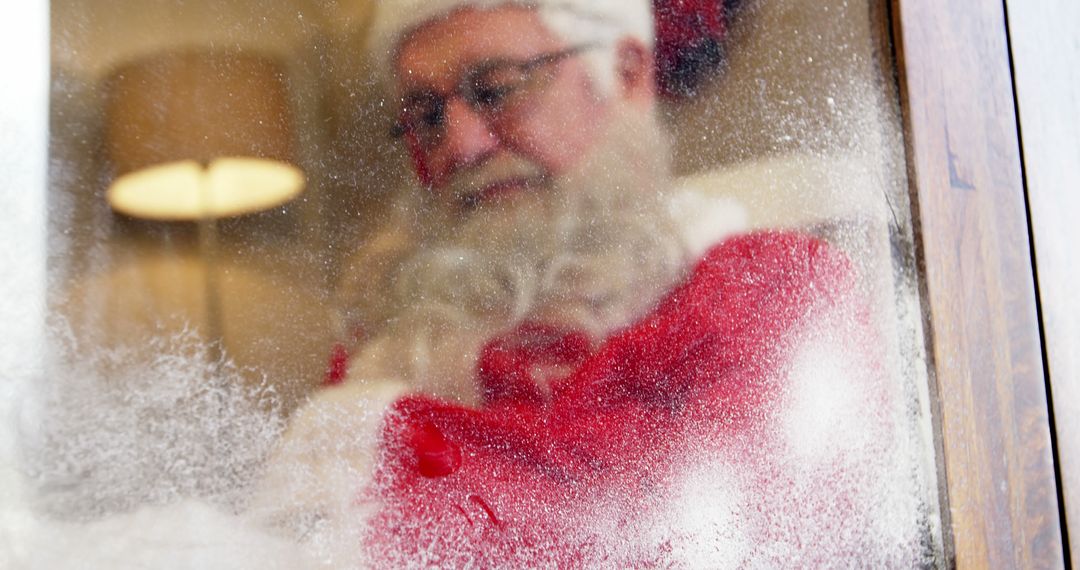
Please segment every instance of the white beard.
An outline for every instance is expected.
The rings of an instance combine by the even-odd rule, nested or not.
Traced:
[[[370,339],[350,365],[350,380],[402,379],[418,390],[465,402],[476,402],[478,393],[473,378],[477,353],[486,341],[529,320],[584,331],[597,341],[642,317],[682,276],[689,257],[663,198],[670,185],[667,141],[653,114],[617,107],[606,136],[577,167],[548,186],[518,193],[511,199],[485,203],[466,215],[432,203],[419,188],[406,210],[417,226],[412,229],[414,246],[406,248],[403,263],[389,272],[383,283],[362,294],[362,324]]]

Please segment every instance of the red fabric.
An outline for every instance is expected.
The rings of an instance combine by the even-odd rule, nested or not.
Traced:
[[[325,387],[335,386],[341,384],[347,376],[348,364],[350,357],[349,351],[344,343],[335,343],[332,348],[322,384]]]
[[[716,68],[720,62],[720,46],[726,34],[728,25],[724,0],[654,0],[654,8],[656,31],[656,45],[655,50],[658,86],[662,95],[672,97],[690,94],[702,76]]]
[[[383,503],[367,535],[367,546],[381,565],[392,567],[422,562],[436,566],[592,566],[603,556],[579,513],[583,506],[612,500],[622,508],[647,501],[665,476],[662,467],[693,442],[748,433],[771,420],[764,411],[777,396],[785,341],[815,309],[850,302],[854,278],[845,257],[813,238],[787,233],[759,233],[732,239],[711,250],[683,285],[674,290],[645,318],[591,350],[583,335],[531,324],[504,339],[495,339],[481,355],[479,377],[485,388],[486,406],[472,409],[419,396],[398,400],[385,425],[381,460],[371,492]],[[530,384],[529,366],[539,360],[576,364],[573,372],[545,395]],[[664,553],[658,552],[634,565],[657,563]]]
[[[478,379],[482,389],[484,404],[489,407],[504,402],[515,403],[540,404],[546,399],[540,387],[542,381],[533,377],[533,370],[539,365],[577,367],[590,355],[592,348],[588,336],[580,331],[566,331],[541,323],[527,322],[519,327],[514,333],[491,341],[483,348],[478,361]]]
[[[663,61],[675,59],[678,52],[698,44],[706,38],[722,39],[726,30],[726,20],[724,12],[724,2],[720,0],[654,0],[654,8],[656,23],[657,51]]]

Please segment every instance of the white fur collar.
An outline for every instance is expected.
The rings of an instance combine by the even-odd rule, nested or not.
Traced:
[[[711,247],[731,235],[745,231],[749,227],[747,209],[737,200],[706,191],[701,186],[684,182],[675,188],[667,198],[668,211],[679,226],[684,246],[691,259],[698,259]]]

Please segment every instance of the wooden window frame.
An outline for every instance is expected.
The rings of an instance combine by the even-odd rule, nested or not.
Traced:
[[[1062,568],[1071,562],[1055,470],[1055,447],[1035,281],[1006,7],[1004,0],[888,0],[888,4],[904,128],[907,162],[926,324],[931,384],[936,402],[935,418],[947,562],[956,568]]]

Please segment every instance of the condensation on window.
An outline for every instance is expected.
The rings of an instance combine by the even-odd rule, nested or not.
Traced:
[[[607,1],[341,1],[55,0],[51,6],[51,73],[47,207],[46,299],[43,355],[15,371],[3,434],[13,492],[4,493],[0,565],[13,568],[697,567],[943,567],[943,537],[899,108],[882,3],[847,0]],[[166,177],[175,202],[142,202],[141,183]]]

